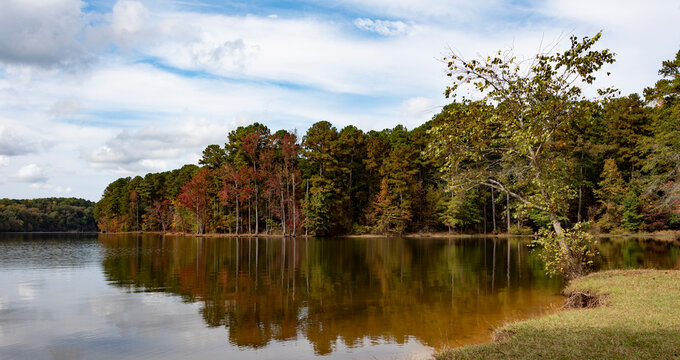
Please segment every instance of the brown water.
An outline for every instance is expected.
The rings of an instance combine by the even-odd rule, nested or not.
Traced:
[[[457,238],[453,239],[243,239],[143,236],[6,235],[0,238],[0,359],[180,358],[207,359],[218,358],[269,359],[342,358],[402,359],[427,358],[434,348],[490,341],[491,329],[505,322],[543,314],[561,305],[561,279],[545,277],[539,259],[527,248],[528,239]],[[603,268],[638,267],[680,268],[680,249],[677,245],[640,239],[615,239],[602,242]]]

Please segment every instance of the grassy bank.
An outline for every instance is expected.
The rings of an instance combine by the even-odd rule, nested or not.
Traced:
[[[575,281],[566,288],[565,293],[599,295],[595,301],[599,307],[564,311],[541,318],[510,324],[498,329],[495,335],[496,341],[490,344],[463,347],[442,352],[436,355],[436,359],[585,359],[589,358],[608,359],[680,359],[680,271],[637,270],[597,272]]]

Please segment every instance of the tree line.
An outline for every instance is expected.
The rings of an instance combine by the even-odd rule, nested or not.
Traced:
[[[260,123],[240,127],[228,134],[224,145],[207,145],[198,166],[188,165],[174,171],[118,179],[109,185],[94,210],[99,229],[108,232],[143,230],[241,234],[328,235],[373,233],[388,234],[435,231],[532,233],[541,228],[553,227],[558,233],[578,222],[589,221],[591,227],[603,232],[680,229],[680,54],[661,65],[660,79],[641,94],[622,96],[613,89],[599,90],[600,98],[588,99],[576,84],[591,84],[600,68],[614,61],[612,52],[591,50],[599,36],[572,40],[571,48],[562,53],[536,56],[528,76],[518,75],[527,67],[508,54],[468,61],[454,54],[447,60],[453,84],[445,93],[453,96],[460,85],[476,87],[485,100],[455,100],[425,124],[410,130],[400,125],[388,130],[365,132],[352,125],[339,130],[327,121],[315,122],[300,139],[295,131],[272,131]]]
[[[19,200],[0,199],[0,232],[65,232],[69,231],[82,232],[88,232],[97,231],[97,226],[93,216],[95,203],[87,200],[74,198],[42,198],[38,199]]]

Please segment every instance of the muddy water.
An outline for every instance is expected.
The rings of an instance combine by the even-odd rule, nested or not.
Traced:
[[[210,359],[215,358],[246,359],[365,358],[408,359],[428,357],[434,348],[489,341],[492,328],[504,322],[539,315],[557,307],[564,301],[559,295],[562,280],[545,276],[540,261],[527,246],[528,239],[457,238],[453,239],[262,239],[192,238],[131,235],[75,236],[71,235],[1,236],[0,242],[0,359],[175,358]],[[640,239],[616,239],[602,241],[603,268],[640,267],[679,268],[680,250],[677,245]]]

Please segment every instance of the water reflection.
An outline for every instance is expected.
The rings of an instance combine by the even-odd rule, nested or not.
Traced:
[[[316,355],[332,353],[339,342],[349,349],[364,346],[366,342],[402,344],[414,339],[427,346],[457,345],[488,340],[490,329],[504,321],[536,314],[561,301],[558,292],[562,281],[545,276],[540,262],[519,239],[319,239],[238,239],[100,235],[99,240],[104,247],[103,269],[110,283],[135,291],[163,291],[181,296],[185,301],[201,303],[200,314],[209,327],[226,327],[229,343],[240,347],[261,348],[273,341],[286,341],[304,337],[312,344]]]
[[[23,235],[7,234],[0,237],[0,359],[92,358],[97,359],[211,359],[225,357],[232,359],[287,359],[336,358],[413,359],[426,357],[433,347],[489,341],[491,329],[503,322],[540,314],[551,306],[559,306],[563,300],[558,294],[561,280],[545,278],[541,262],[527,248],[528,239],[328,239],[205,239],[150,236],[87,236],[43,234]],[[603,268],[651,267],[680,269],[680,242],[661,242],[642,239],[616,238],[602,240],[600,247]]]
[[[646,238],[611,237],[601,239],[598,247],[601,257],[602,268],[607,269],[644,268],[673,269],[680,269],[680,239],[671,240],[667,239],[662,241]]]
[[[99,261],[100,245],[92,241],[96,234],[80,234],[58,233],[53,234],[37,233],[0,233],[0,271],[11,269],[45,269],[86,267]]]

